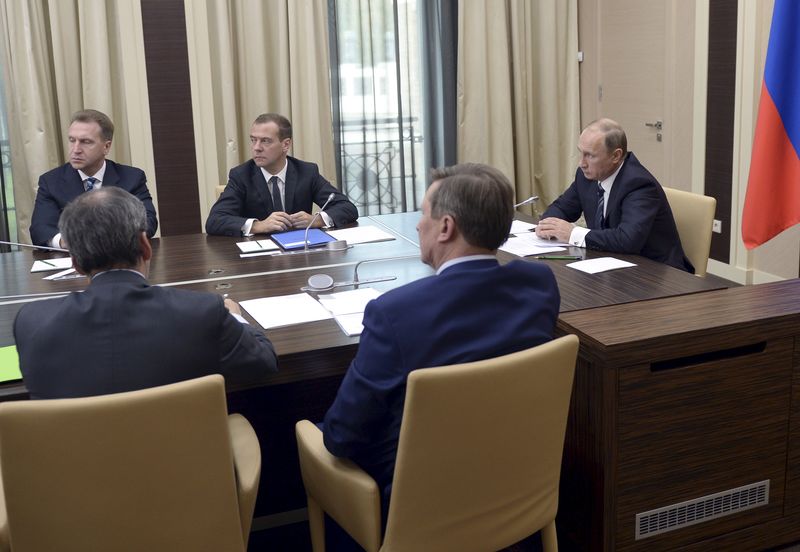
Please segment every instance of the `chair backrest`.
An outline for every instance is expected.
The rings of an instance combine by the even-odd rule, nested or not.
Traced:
[[[386,532],[382,550],[498,550],[531,534],[555,519],[558,502],[558,488],[565,431],[578,345],[577,336],[569,335],[534,348],[489,360],[452,366],[415,370],[409,376]]]
[[[713,222],[716,206],[716,198],[671,188],[663,187],[665,193],[674,217],[684,252],[695,267],[695,274],[699,276],[705,276],[710,250]]]
[[[145,390],[86,398],[12,402],[0,404],[0,459],[11,544],[15,552],[51,550],[68,551],[105,550],[123,551],[244,550],[227,418],[227,408],[223,377],[215,375]]]
[[[215,189],[215,200],[218,200],[221,195],[224,191],[226,186],[224,185],[217,185]]]

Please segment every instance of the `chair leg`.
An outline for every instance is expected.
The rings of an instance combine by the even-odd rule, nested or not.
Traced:
[[[558,547],[556,530],[555,519],[541,529],[541,535],[544,552],[558,552]]]
[[[308,517],[311,540],[312,548],[313,552],[325,552],[325,520],[324,512],[317,502],[311,496],[307,495]]]

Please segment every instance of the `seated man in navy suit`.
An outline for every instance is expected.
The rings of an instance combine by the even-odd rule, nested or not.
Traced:
[[[32,244],[42,246],[63,247],[58,227],[59,218],[66,205],[85,191],[98,189],[104,186],[117,186],[129,192],[141,200],[147,212],[147,235],[152,238],[158,227],[156,211],[146,184],[145,173],[140,169],[116,163],[105,158],[111,146],[115,127],[107,115],[92,109],[75,112],[68,130],[69,152],[69,162],[40,176],[30,228]]]
[[[609,119],[600,119],[588,125],[581,134],[578,147],[581,159],[574,181],[568,189],[546,209],[536,228],[536,234],[543,238],[553,238],[576,246],[616,253],[637,254],[692,273],[694,268],[684,253],[670,207],[661,185],[640,163],[632,152],[628,152],[625,132],[618,123]],[[583,214],[588,228],[583,228],[572,224]]]
[[[375,479],[382,493],[383,515],[387,514],[404,403],[406,380],[412,370],[481,360],[496,357],[536,346],[552,339],[560,304],[560,297],[556,281],[549,267],[539,262],[515,261],[502,266],[495,257],[496,251],[508,237],[514,214],[513,188],[502,173],[486,165],[465,164],[436,170],[422,205],[422,216],[417,226],[422,261],[435,269],[437,274],[387,292],[367,305],[363,320],[364,327],[357,354],[346,373],[333,404],[325,415],[322,429],[325,446],[334,455],[352,459]]]
[[[149,284],[146,279],[152,254],[151,245],[146,235],[147,217],[141,201],[118,187],[105,186],[100,190],[81,195],[66,207],[59,224],[76,270],[90,279],[87,289],[62,297],[28,303],[20,309],[14,323],[14,333],[24,382],[32,398],[70,398],[129,391],[167,384],[220,372],[229,384],[241,384],[259,380],[277,369],[277,360],[272,344],[262,331],[246,323],[237,304],[218,295]]]
[[[342,226],[355,221],[358,217],[357,209],[348,199],[320,175],[317,165],[288,156],[292,141],[292,128],[289,120],[279,114],[267,113],[257,117],[251,127],[250,136],[252,159],[230,170],[228,183],[220,197],[212,207],[206,222],[206,232],[211,235],[244,236],[306,228],[312,220],[312,202],[322,207],[333,193],[333,198],[327,205],[321,215],[314,220],[314,227]]]

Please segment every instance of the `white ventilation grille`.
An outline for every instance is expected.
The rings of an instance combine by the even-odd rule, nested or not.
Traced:
[[[642,539],[706,521],[768,504],[769,500],[769,479],[760,482],[754,483],[641,513],[636,514],[636,540]]]

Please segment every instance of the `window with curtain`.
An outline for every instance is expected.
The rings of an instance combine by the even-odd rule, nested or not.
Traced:
[[[11,154],[7,123],[5,104],[3,74],[2,67],[0,67],[0,158],[2,165],[0,172],[0,241],[18,241],[15,203],[14,200],[11,170]],[[11,250],[8,245],[0,245],[0,252]]]
[[[426,189],[428,168],[441,162],[431,157],[430,130],[431,118],[441,118],[441,110],[431,108],[431,102],[424,102],[429,66],[426,51],[430,42],[426,21],[432,6],[437,6],[442,0],[428,3],[424,0],[329,0],[329,26],[334,135],[337,157],[337,178],[343,190],[363,215],[419,210]]]

